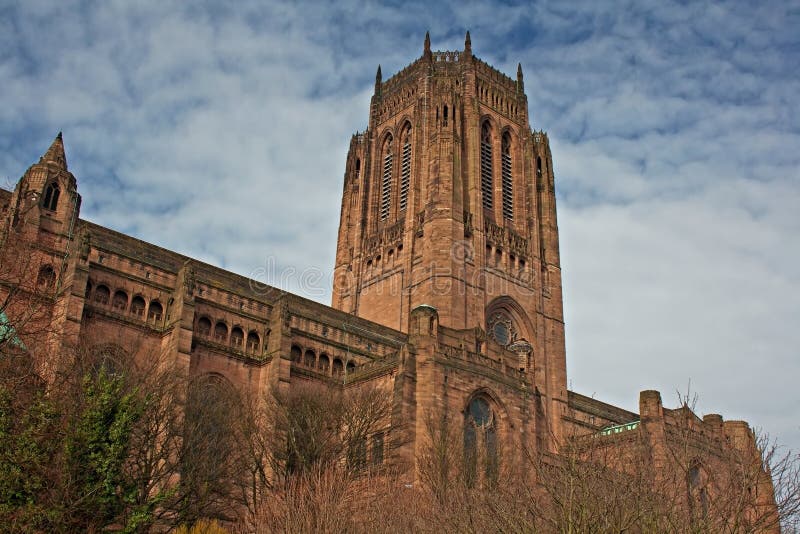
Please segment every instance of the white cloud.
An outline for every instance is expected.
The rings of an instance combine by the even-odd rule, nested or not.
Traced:
[[[800,450],[798,375],[800,264],[800,178],[797,34],[800,14],[779,3],[682,6],[671,2],[638,2],[611,13],[602,3],[494,5],[484,2],[450,4],[409,2],[397,7],[349,2],[300,6],[290,2],[183,3],[171,2],[55,2],[43,0],[0,9],[0,100],[13,105],[0,106],[0,175],[13,181],[38,157],[58,130],[64,130],[70,165],[78,179],[86,218],[247,275],[277,260],[274,271],[289,266],[329,270],[333,261],[344,160],[351,133],[366,126],[369,97],[378,62],[386,78],[421,54],[423,32],[430,27],[434,49],[461,49],[464,29],[471,29],[474,53],[511,75],[522,61],[533,126],[549,130],[556,170],[565,286],[569,373],[576,389],[634,409],[639,389],[660,388],[668,405],[689,380],[700,395],[700,410],[748,419]],[[321,281],[315,298],[327,303],[328,281]],[[299,290],[296,278],[287,287]]]

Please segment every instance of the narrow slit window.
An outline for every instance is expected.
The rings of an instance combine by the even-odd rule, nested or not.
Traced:
[[[401,170],[400,195],[399,198],[399,210],[404,211],[407,207],[408,193],[410,185],[411,157],[411,151],[410,128],[405,131],[403,138]]]
[[[391,181],[392,177],[393,157],[391,146],[392,139],[390,135],[386,140],[384,147],[383,168],[381,186],[380,218],[382,222],[388,219],[391,205]]]
[[[502,196],[503,218],[513,222],[513,182],[512,169],[511,146],[511,141],[510,134],[506,133],[503,137],[502,142]]]
[[[481,180],[482,202],[483,208],[491,211],[493,208],[493,181],[492,176],[493,172],[492,151],[492,140],[491,129],[488,123],[484,123],[482,127],[481,136],[480,166],[481,172]]]

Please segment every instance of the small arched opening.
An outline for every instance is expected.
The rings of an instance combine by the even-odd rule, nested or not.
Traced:
[[[318,369],[326,373],[329,371],[330,365],[330,358],[324,353],[319,356],[318,364],[317,362]]]
[[[258,334],[254,331],[250,331],[247,336],[247,351],[253,353],[258,352],[260,344],[260,338]]]
[[[158,300],[154,300],[150,302],[148,310],[148,322],[157,322],[162,320],[163,314],[163,306]]]
[[[116,310],[120,311],[124,311],[127,309],[128,301],[128,297],[127,293],[121,290],[117,290],[114,294],[112,301],[112,307]]]
[[[39,289],[49,290],[55,287],[56,278],[56,274],[53,268],[49,265],[45,265],[40,268],[37,278],[37,285]]]
[[[103,305],[108,304],[110,296],[110,291],[108,287],[102,284],[98,285],[94,292],[94,300],[98,303]]]
[[[135,316],[139,317],[143,316],[146,305],[146,303],[143,297],[137,294],[132,300],[130,308],[130,313]]]
[[[222,321],[218,321],[215,325],[214,330],[214,340],[221,343],[226,343],[228,336],[228,329],[226,324]]]
[[[45,187],[42,203],[43,208],[50,211],[56,211],[60,194],[60,190],[59,186],[56,182],[52,182]]]
[[[205,337],[209,337],[211,330],[211,321],[206,317],[199,317],[197,324],[197,331],[200,336]]]
[[[232,347],[237,348],[242,348],[244,341],[244,334],[243,329],[237,326],[232,329],[230,339],[230,343]]]

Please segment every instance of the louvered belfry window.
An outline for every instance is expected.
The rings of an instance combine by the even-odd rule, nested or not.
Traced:
[[[511,139],[510,134],[506,133],[502,139],[502,198],[503,218],[509,220],[513,220],[513,184],[512,169],[511,146]]]
[[[403,211],[407,208],[408,193],[410,182],[411,160],[411,151],[410,128],[408,128],[404,133],[402,151],[401,172],[399,204],[399,210]]]
[[[488,123],[484,123],[481,130],[481,156],[480,161],[481,177],[482,204],[484,209],[489,210],[493,210],[493,181],[492,176],[493,170],[491,129]]]
[[[385,221],[389,216],[391,204],[391,186],[393,159],[391,148],[392,137],[388,136],[384,144],[383,170],[382,174],[381,189],[380,216],[381,221]]]

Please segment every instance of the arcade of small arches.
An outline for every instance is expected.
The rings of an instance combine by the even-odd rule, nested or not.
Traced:
[[[131,300],[128,294],[124,289],[117,288],[112,292],[108,284],[102,283],[94,286],[91,280],[87,283],[85,298],[95,306],[110,307],[113,312],[128,314],[154,324],[160,323],[164,317],[164,305],[157,299],[152,299],[148,301],[140,294],[135,294]]]
[[[261,338],[255,330],[249,330],[245,336],[245,329],[241,326],[235,325],[230,329],[225,321],[221,319],[214,321],[206,315],[202,315],[197,318],[195,325],[195,331],[200,338],[207,339],[219,344],[229,346],[236,350],[259,354],[261,349]]]
[[[331,357],[327,353],[315,350],[311,348],[304,348],[294,343],[291,347],[290,356],[293,363],[309,369],[316,370],[328,376],[337,377],[350,374],[356,370],[356,365],[354,361],[349,359],[344,360],[337,356]]]

